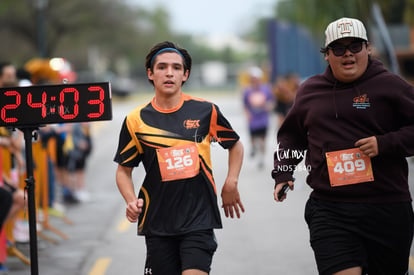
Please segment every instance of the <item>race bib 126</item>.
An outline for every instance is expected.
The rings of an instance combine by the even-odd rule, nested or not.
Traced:
[[[353,148],[351,149],[329,152],[326,153],[326,158],[330,181],[332,187],[359,183],[373,181],[374,179],[372,170],[371,159],[367,156],[362,153],[359,148]]]
[[[198,175],[200,166],[199,161],[199,157],[198,150],[195,144],[190,144],[186,145],[178,146],[157,149],[157,154],[162,180],[163,181],[169,181],[190,178]]]

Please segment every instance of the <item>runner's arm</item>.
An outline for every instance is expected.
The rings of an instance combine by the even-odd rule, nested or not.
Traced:
[[[133,168],[127,167],[120,165],[119,164],[116,173],[116,180],[118,188],[126,203],[127,203],[126,214],[127,219],[131,222],[137,222],[139,214],[142,212],[143,200],[137,198],[134,189],[132,178],[132,172]]]
[[[244,207],[241,201],[237,186],[238,184],[238,180],[243,160],[243,154],[244,150],[241,142],[237,141],[229,150],[229,167],[227,177],[223,186],[221,195],[222,199],[222,207],[224,208],[225,216],[228,217],[234,218],[234,211],[239,219],[240,217],[240,210],[244,213]]]

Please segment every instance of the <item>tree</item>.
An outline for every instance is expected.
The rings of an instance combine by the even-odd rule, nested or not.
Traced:
[[[121,57],[127,58],[133,62],[135,58],[141,58],[151,45],[162,38],[170,39],[172,34],[169,28],[169,16],[161,7],[153,12],[131,7],[119,0],[73,0],[69,1],[59,0],[37,0],[29,1],[1,0],[0,5],[0,38],[3,43],[0,44],[0,53],[1,59],[6,59],[20,64],[33,57],[43,57],[64,56],[81,68],[87,68],[87,57],[89,48],[97,48],[101,54],[111,60]],[[44,4],[39,6],[35,3]]]
[[[344,1],[338,0],[334,1],[330,0],[284,0],[278,4],[275,10],[275,18],[308,26],[311,31],[315,34],[323,33],[324,29],[329,22],[341,17],[354,17],[359,18],[366,23],[371,16],[371,8],[373,3],[378,3],[381,8],[385,21],[390,24],[395,24],[408,23],[408,18],[412,17],[413,9],[406,8],[409,2],[414,6],[414,0],[369,0],[365,1],[355,0],[350,0]]]
[[[129,6],[122,0],[22,0],[0,0],[0,60],[8,60],[20,66],[33,57],[64,57],[74,64],[77,70],[85,70],[90,69],[90,51],[106,62],[110,69],[114,69],[116,61],[120,59],[126,60],[134,74],[145,74],[144,65],[145,56],[151,46],[160,41],[171,40],[190,50],[196,64],[209,60],[219,60],[231,63],[241,57],[230,49],[216,50],[196,40],[189,34],[180,34],[174,33],[170,26],[170,16],[166,7],[160,6],[150,10],[137,6]]]

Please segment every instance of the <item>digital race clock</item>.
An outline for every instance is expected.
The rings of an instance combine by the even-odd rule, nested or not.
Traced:
[[[22,87],[16,87],[0,88],[0,126],[12,127],[27,126],[38,126],[48,124],[74,122],[83,122],[105,120],[112,120],[111,94],[110,83],[104,82],[102,83],[65,84],[59,85],[38,85]]]

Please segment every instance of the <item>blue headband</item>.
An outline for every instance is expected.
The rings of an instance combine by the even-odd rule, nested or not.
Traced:
[[[166,51],[172,51],[178,53],[185,61],[185,59],[181,52],[178,50],[174,48],[164,48],[160,50],[154,54],[151,60],[150,65],[152,66],[155,59],[157,55]]]

